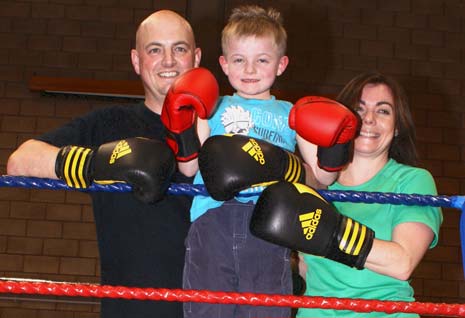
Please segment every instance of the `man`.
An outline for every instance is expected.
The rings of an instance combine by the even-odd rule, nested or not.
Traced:
[[[145,93],[145,102],[130,106],[115,106],[98,110],[80,117],[57,129],[25,142],[10,156],[7,166],[7,174],[51,178],[62,177],[57,161],[70,145],[78,145],[84,149],[95,149],[100,146],[116,140],[135,137],[144,137],[159,141],[164,141],[166,132],[160,118],[164,100],[170,86],[181,74],[200,64],[201,48],[196,48],[193,30],[187,21],[176,13],[168,10],[162,10],[152,14],[141,23],[136,34],[136,46],[131,52],[131,59],[135,71],[141,78]],[[92,198],[100,256],[102,284],[162,288],[181,288],[184,259],[184,241],[189,225],[189,216],[190,198],[182,196],[165,196],[154,204],[143,203],[132,193],[96,193],[91,194]],[[182,317],[182,304],[177,302],[160,302],[114,299],[102,299],[101,316],[105,318],[132,317]],[[188,178],[176,171],[172,182],[190,182]]]

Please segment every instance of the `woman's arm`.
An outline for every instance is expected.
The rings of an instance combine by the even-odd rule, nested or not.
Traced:
[[[371,250],[366,260],[365,267],[378,273],[396,278],[401,280],[405,280],[409,279],[412,273],[423,257],[434,238],[434,234],[430,227],[422,223],[414,222],[398,224],[393,230],[392,241],[387,241],[375,239]]]

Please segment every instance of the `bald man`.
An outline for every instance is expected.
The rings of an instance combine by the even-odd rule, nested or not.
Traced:
[[[173,81],[181,74],[195,66],[199,66],[201,55],[200,48],[195,48],[195,41],[193,32],[191,27],[187,21],[176,13],[166,10],[162,10],[153,14],[141,23],[136,34],[136,48],[131,51],[131,57],[135,72],[141,77],[145,92],[145,102],[146,106],[156,113],[160,114],[165,97],[168,90]]]
[[[135,47],[131,52],[131,60],[135,71],[141,78],[145,93],[145,102],[128,106],[114,106],[97,110],[75,119],[63,126],[23,143],[9,158],[6,172],[11,175],[31,176],[57,179],[55,165],[60,148],[69,145],[76,145],[94,148],[112,141],[139,136],[164,141],[165,131],[160,118],[164,98],[171,84],[181,74],[190,69],[199,65],[202,51],[196,47],[193,31],[188,22],[177,13],[167,10],[161,10],[152,14],[141,23],[137,30]],[[140,201],[131,193],[111,193],[91,192],[100,257],[101,275],[101,284],[161,288],[182,288],[182,275],[184,260],[184,241],[189,225],[190,197],[166,195],[162,200],[152,204],[147,204]],[[178,302],[160,302],[114,299],[102,299],[101,318],[120,318],[156,317],[171,318],[182,317],[182,304]],[[184,183],[193,181],[177,171],[171,182]]]

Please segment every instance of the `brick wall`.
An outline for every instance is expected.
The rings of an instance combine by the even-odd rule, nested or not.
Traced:
[[[371,1],[274,0],[270,1],[246,1],[277,7],[283,14],[289,35],[288,50],[291,64],[275,85],[277,89],[306,94],[336,94],[349,79],[363,70],[377,69],[398,78],[409,93],[419,137],[418,148],[421,155],[421,165],[434,173],[440,194],[456,195],[465,193],[465,122],[463,97],[465,93],[465,0],[409,0]],[[137,23],[154,10],[167,7],[186,15],[192,23],[203,51],[203,65],[213,70],[224,86],[226,81],[217,64],[220,31],[229,9],[244,1],[209,0],[205,1],[173,0],[0,0],[0,138],[0,171],[4,174],[7,157],[23,140],[64,123],[71,118],[113,101],[99,99],[43,96],[28,89],[28,81],[32,75],[105,79],[137,79],[130,64],[129,53]],[[0,276],[21,277],[68,281],[99,282],[98,257],[92,213],[88,197],[82,193],[12,188],[1,188],[0,193]],[[413,282],[418,300],[438,302],[464,302],[465,293],[458,228],[459,211],[446,208],[439,246],[429,252],[414,274]],[[0,295],[0,317],[98,317],[98,301],[91,299],[61,299],[51,302],[38,296],[20,296]]]

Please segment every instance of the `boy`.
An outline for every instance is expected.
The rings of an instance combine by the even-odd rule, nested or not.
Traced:
[[[306,141],[289,128],[288,119],[292,104],[288,102],[277,100],[269,91],[276,78],[284,72],[289,61],[285,54],[287,34],[282,25],[280,13],[273,9],[266,10],[257,6],[242,6],[234,9],[222,34],[222,44],[223,54],[218,60],[236,93],[232,96],[224,96],[219,100],[218,109],[208,121],[198,121],[199,139],[203,142],[209,135],[240,134],[263,140],[293,153],[297,141],[305,162],[307,183],[315,185],[315,181],[310,182],[312,175],[320,184],[329,185],[335,180],[337,173],[326,171],[317,167],[316,146]],[[249,230],[249,222],[257,197],[237,198],[225,201],[217,201],[210,197],[202,197],[196,196],[191,209],[191,218],[193,222],[186,241],[186,253],[183,282],[183,289],[203,289],[221,291],[292,294],[291,270],[289,260],[290,250],[261,240],[253,236]],[[210,304],[206,303],[184,303],[184,318],[197,317],[290,317],[290,309],[283,307],[266,307]],[[202,176],[198,172],[194,183],[203,183]],[[240,165],[239,161],[231,163]],[[228,145],[223,149],[231,149]]]

